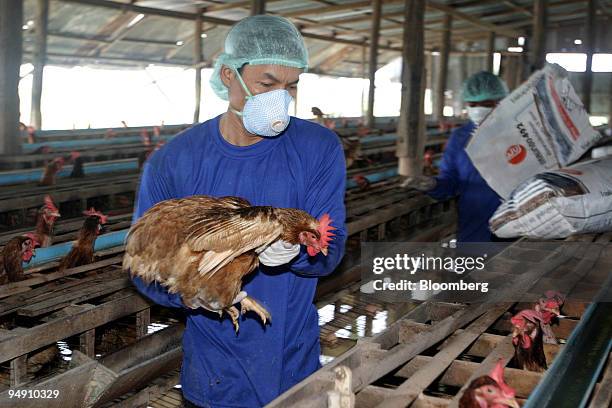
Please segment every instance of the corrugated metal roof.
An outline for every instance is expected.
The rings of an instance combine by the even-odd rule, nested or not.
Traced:
[[[185,18],[185,14],[175,17],[147,15],[140,21],[132,23],[140,11],[97,6],[90,0],[50,0],[48,62],[58,64],[100,64],[124,67],[133,67],[156,63],[188,66],[192,64],[194,21]],[[362,43],[368,39],[371,21],[371,2],[355,0],[268,0],[266,6],[268,13],[288,16],[307,36],[306,41],[312,61],[312,71],[340,76],[362,76]],[[484,40],[491,28],[506,32],[497,34],[517,36],[526,33],[531,23],[531,12],[533,1],[523,0],[501,1],[479,0],[438,0],[427,2],[426,21],[426,49],[435,49],[443,32],[442,18],[447,11],[454,14],[452,40],[456,43],[470,41],[471,47],[462,46],[457,49],[484,49]],[[141,0],[130,2],[136,6],[194,14],[202,7],[206,9],[205,16],[224,20],[204,22],[203,57],[209,65],[221,51],[228,28],[227,21],[237,21],[249,15],[249,1]],[[404,0],[384,0],[381,27],[381,45],[387,48],[380,50],[379,64],[383,65],[397,56],[402,43]],[[549,24],[553,27],[585,19],[587,2],[572,0],[550,0],[548,4]],[[24,31],[24,48],[26,61],[31,57],[34,26]],[[25,21],[34,20],[37,4],[36,0],[25,0]],[[99,1],[98,5],[128,4],[131,0],[118,0],[113,2]],[[352,42],[336,43],[320,40],[319,36]],[[602,7],[600,13],[604,18],[612,7]],[[470,21],[469,17],[478,17],[483,25]]]

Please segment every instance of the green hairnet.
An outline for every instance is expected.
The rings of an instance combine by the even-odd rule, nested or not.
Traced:
[[[463,85],[463,100],[467,102],[480,102],[490,100],[499,100],[504,98],[509,93],[506,84],[498,76],[486,71],[480,71],[467,79]]]
[[[243,19],[231,28],[225,40],[224,51],[216,60],[214,70],[210,80],[211,87],[220,98],[226,100],[228,99],[228,90],[221,80],[220,73],[222,65],[227,66],[236,70],[246,64],[257,65],[272,64],[298,68],[307,70],[308,64],[308,54],[303,38],[295,26],[288,20],[282,17],[266,15],[257,15]]]

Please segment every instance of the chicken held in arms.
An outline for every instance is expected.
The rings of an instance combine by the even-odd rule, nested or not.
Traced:
[[[540,324],[542,320],[541,314],[534,310],[523,310],[510,319],[513,327],[512,336],[512,340],[515,350],[514,359],[514,364],[517,368],[531,371],[542,372],[546,370],[547,366],[543,346],[543,336]]]
[[[565,301],[565,297],[561,293],[553,291],[548,291],[539,299],[534,306],[534,310],[540,313],[542,317],[541,326],[543,334],[543,342],[549,344],[558,344],[558,341],[551,327],[551,324],[554,319],[561,317],[560,310]]]
[[[28,233],[21,236],[16,236],[8,241],[0,253],[0,284],[5,284],[11,282],[15,282],[23,279],[23,271],[22,262],[30,262],[35,253],[35,249],[39,244],[36,235],[32,233]]]
[[[93,208],[82,213],[87,217],[79,231],[77,240],[69,252],[60,262],[59,271],[93,263],[95,259],[94,254],[94,247],[96,239],[102,230],[102,226],[107,223],[107,216]]]
[[[459,402],[459,408],[502,408],[507,407],[516,408],[520,407],[515,398],[515,390],[506,384],[504,380],[504,365],[502,360],[499,360],[497,364],[489,375],[484,375],[473,380],[463,394]]]
[[[328,247],[333,236],[331,222],[327,213],[318,220],[302,210],[264,206],[251,206],[248,201],[237,197],[216,198],[201,195],[184,198],[162,201],[149,209],[131,228],[126,239],[126,247],[123,263],[124,270],[129,270],[132,276],[138,276],[146,283],[157,281],[166,287],[170,293],[179,293],[185,306],[195,309],[199,307],[218,313],[221,317],[224,311],[229,314],[237,332],[239,327],[238,318],[242,312],[252,311],[258,314],[264,325],[272,318],[265,308],[241,290],[243,277],[256,269],[259,264],[258,254],[278,240],[305,245],[309,256],[327,255]],[[233,305],[240,304],[240,311]]]

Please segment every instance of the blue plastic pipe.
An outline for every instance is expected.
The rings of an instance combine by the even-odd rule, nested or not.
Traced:
[[[119,134],[117,137],[122,137],[120,132],[139,132],[143,130],[149,131],[155,126],[140,126],[142,127],[118,128],[102,128],[80,129],[54,130],[42,130],[36,131],[36,137],[49,138],[57,137],[76,136],[76,137],[84,135],[98,134],[103,135],[109,130],[113,131]],[[165,132],[179,130],[183,127],[188,126],[186,127],[193,126],[190,124],[182,124],[178,125],[165,125],[161,130]]]
[[[397,168],[393,168],[382,172],[375,173],[364,175],[365,178],[371,183],[373,183],[381,181],[397,176],[398,174]],[[346,184],[347,190],[358,187],[358,185],[356,181],[352,179],[349,179]]]
[[[140,136],[127,136],[123,137],[118,137],[107,139],[103,138],[95,139],[58,141],[41,142],[29,144],[22,144],[23,152],[27,153],[32,152],[41,147],[46,146],[53,148],[68,149],[73,148],[97,146],[111,145],[130,144],[139,143],[142,141]],[[155,139],[156,140],[161,139],[165,141],[172,139],[175,135],[165,135]]]
[[[44,248],[37,248],[35,251],[35,255],[29,263],[24,263],[23,267],[34,267],[53,261],[60,259],[68,253],[72,247],[72,242],[67,242]],[[121,230],[98,236],[95,243],[94,250],[97,251],[106,249],[122,245],[128,232],[128,229]]]
[[[128,161],[111,163],[86,163],[83,167],[84,175],[90,175],[124,171],[133,171],[138,170],[138,159]],[[30,170],[24,170],[0,173],[0,185],[8,185],[31,182],[35,182],[40,180],[43,173],[43,169],[34,169]],[[67,165],[59,172],[58,172],[56,176],[62,178],[70,176],[73,166],[71,165]]]

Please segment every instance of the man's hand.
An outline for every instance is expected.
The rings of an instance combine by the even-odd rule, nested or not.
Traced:
[[[435,188],[437,183],[436,179],[433,177],[420,175],[422,176],[412,176],[405,179],[400,185],[401,188],[406,189],[415,189],[424,192],[429,191]]]
[[[296,244],[294,245],[288,242],[282,240],[278,240],[267,247],[264,251],[259,254],[259,261],[263,264],[267,266],[273,267],[289,263],[292,259],[298,255],[300,251],[300,245]]]

